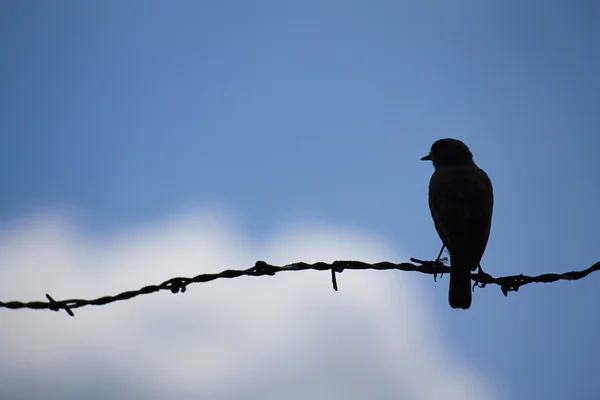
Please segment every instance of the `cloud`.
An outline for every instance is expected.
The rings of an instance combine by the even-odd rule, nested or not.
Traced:
[[[362,399],[366,398],[455,399],[495,399],[491,383],[448,349],[425,299],[409,273],[348,271],[339,275],[340,292],[333,292],[328,272],[283,272],[273,277],[244,277],[189,286],[185,294],[158,293],[104,306],[79,308],[74,319],[61,312],[0,309],[2,325],[0,332],[0,398],[46,399],[161,398],[194,399]],[[95,238],[82,232],[68,216],[45,214],[0,229],[0,296],[2,300],[44,300],[45,292],[59,298],[91,298],[158,283],[175,276],[193,276],[200,273],[247,268],[260,259],[276,264],[353,259],[373,261],[402,259],[381,238],[356,230],[309,222],[288,224],[262,241],[237,228],[235,220],[221,210],[203,209],[115,234],[108,238]]]

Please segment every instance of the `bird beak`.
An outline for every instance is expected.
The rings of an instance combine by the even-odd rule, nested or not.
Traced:
[[[429,154],[421,158],[421,160],[430,161],[432,160],[432,158],[431,154]]]

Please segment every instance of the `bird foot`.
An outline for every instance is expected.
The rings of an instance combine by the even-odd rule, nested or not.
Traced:
[[[477,270],[477,275],[489,277],[491,278],[491,276],[485,272],[483,270],[481,266],[482,265],[478,265]],[[472,291],[474,291],[475,287],[484,288],[486,285],[486,283],[476,282],[475,281],[472,287]]]
[[[435,261],[436,264],[440,266],[446,266],[445,264],[448,260],[446,257],[440,258],[441,254],[441,251],[440,254],[436,260]],[[438,274],[437,272],[434,272],[433,276],[434,278],[434,282],[437,282],[437,278]],[[440,274],[439,272],[440,280],[443,276],[444,274],[442,271]]]

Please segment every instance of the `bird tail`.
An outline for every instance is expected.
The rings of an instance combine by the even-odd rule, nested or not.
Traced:
[[[464,264],[457,263],[455,264],[451,259],[451,266],[449,290],[449,303],[452,308],[457,308],[468,309],[470,306],[472,301],[471,282],[471,271],[469,267],[464,268]]]

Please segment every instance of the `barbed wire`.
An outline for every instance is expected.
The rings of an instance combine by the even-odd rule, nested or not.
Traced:
[[[433,275],[436,281],[438,274],[450,273],[450,268],[439,261],[427,261],[411,258],[411,263],[406,262],[397,264],[390,262],[369,263],[358,261],[335,261],[331,263],[319,262],[311,264],[300,262],[283,266],[271,265],[263,261],[257,261],[253,267],[245,270],[226,270],[219,273],[200,274],[192,278],[182,277],[172,278],[158,285],[149,285],[137,290],[128,291],[112,296],[105,296],[91,300],[83,299],[72,299],[57,301],[46,293],[47,302],[40,301],[24,302],[17,301],[5,302],[0,302],[0,308],[21,309],[50,310],[54,311],[65,310],[70,316],[74,316],[73,309],[91,305],[100,306],[115,302],[128,300],[138,296],[154,293],[163,290],[169,290],[173,293],[184,293],[189,285],[195,283],[202,283],[225,278],[229,279],[244,276],[272,276],[280,272],[289,271],[315,270],[320,271],[331,271],[333,290],[338,290],[336,274],[348,270],[390,270],[413,271]],[[512,291],[516,292],[520,287],[530,283],[549,283],[561,280],[578,280],[600,269],[600,261],[583,270],[560,273],[548,273],[536,276],[528,276],[521,274],[496,278],[479,269],[477,273],[472,273],[473,290],[477,287],[482,288],[489,284],[494,284],[499,286],[505,296]]]

